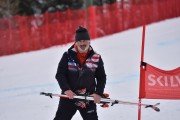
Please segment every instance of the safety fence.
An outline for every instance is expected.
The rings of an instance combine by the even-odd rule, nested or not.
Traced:
[[[91,6],[87,9],[79,10],[71,10],[69,9],[63,12],[47,13],[39,15],[31,16],[15,16],[10,18],[4,19],[0,19],[0,56],[35,50],[37,50],[50,47],[50,46],[66,44],[66,43],[74,41],[74,34],[76,29],[80,25],[87,27],[89,31],[91,38],[92,39],[103,36],[115,33],[140,26],[144,24],[148,24],[166,19],[180,16],[180,0],[157,0],[149,3],[137,4],[131,4],[124,2],[116,2],[112,4],[108,4],[101,6]]]

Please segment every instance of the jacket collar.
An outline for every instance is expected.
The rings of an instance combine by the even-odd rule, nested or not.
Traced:
[[[77,57],[77,53],[74,47],[74,43],[68,50],[68,53],[73,57],[76,62],[77,60],[79,64],[79,61]],[[95,53],[92,47],[93,46],[90,46],[90,50],[86,58],[86,59],[90,57]]]

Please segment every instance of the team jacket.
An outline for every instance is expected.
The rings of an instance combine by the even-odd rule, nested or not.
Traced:
[[[78,91],[76,90],[86,89],[86,91],[90,94],[95,93],[99,95],[101,95],[103,94],[106,82],[106,76],[102,59],[100,55],[94,52],[94,51],[91,46],[90,48],[91,48],[82,67],[80,69],[80,63],[77,57],[77,53],[75,52],[74,45],[73,46],[69,48],[67,52],[64,53],[59,63],[56,75],[56,78],[58,82],[61,89],[62,89],[62,93],[67,90],[71,90],[74,92]]]

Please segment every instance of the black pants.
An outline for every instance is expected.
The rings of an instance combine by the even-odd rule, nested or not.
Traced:
[[[82,108],[76,105],[75,104],[73,100],[67,99],[61,98],[63,99],[60,99],[58,110],[57,109],[56,115],[54,119],[55,120],[71,120],[71,119],[78,109],[83,119],[84,120],[98,120],[97,112],[96,108],[96,104],[92,102],[89,103],[86,107],[87,108]]]

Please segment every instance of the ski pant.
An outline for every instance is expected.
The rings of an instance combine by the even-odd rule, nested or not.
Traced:
[[[90,102],[87,106],[86,104],[86,108],[82,108],[74,104],[76,103],[74,101],[69,99],[61,98],[59,104],[58,111],[57,109],[56,115],[54,119],[55,120],[71,120],[72,116],[73,117],[77,110],[79,110],[80,113],[83,119],[84,120],[98,120],[97,112],[96,108],[96,104],[92,102]]]

